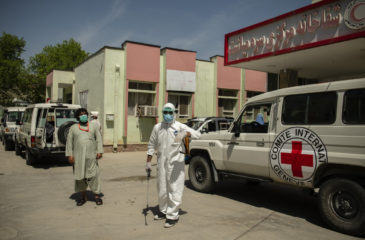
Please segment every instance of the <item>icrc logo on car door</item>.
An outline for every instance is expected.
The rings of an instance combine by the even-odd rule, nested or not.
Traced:
[[[276,175],[286,182],[298,185],[305,185],[306,182],[311,182],[314,173],[320,164],[327,163],[327,153],[326,148],[321,139],[312,131],[306,128],[298,127],[293,127],[281,132],[275,139],[271,148],[270,157],[271,166]]]

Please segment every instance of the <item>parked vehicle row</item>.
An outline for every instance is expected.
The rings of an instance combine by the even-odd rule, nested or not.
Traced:
[[[20,155],[25,150],[25,157],[27,165],[34,165],[40,158],[53,155],[64,155],[68,130],[73,124],[77,122],[75,115],[76,110],[81,107],[79,105],[71,104],[49,103],[42,103],[38,104],[33,104],[26,107],[10,107],[5,110],[2,120],[0,136],[5,146],[5,150],[15,150],[16,155]]]
[[[20,125],[15,148],[18,155],[24,150],[25,152],[26,163],[31,166],[38,161],[41,157],[53,155],[64,155],[68,130],[77,121],[75,115],[76,110],[81,107],[78,105],[70,104],[48,103],[44,103],[40,104],[33,104],[28,106],[25,110],[24,116],[19,124]]]

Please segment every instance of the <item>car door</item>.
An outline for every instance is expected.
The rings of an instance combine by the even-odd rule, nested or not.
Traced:
[[[22,123],[19,131],[20,141],[22,145],[27,146],[29,142],[30,145],[30,139],[31,123],[33,108],[27,108],[25,112],[24,116],[22,119]]]
[[[244,110],[241,113],[239,117],[234,123],[235,124],[231,131],[227,136],[224,143],[225,151],[225,166],[228,171],[264,177],[269,177],[269,153],[271,145],[270,142],[270,121],[271,123],[270,115],[272,103],[265,103],[263,104],[258,104],[246,106]],[[258,115],[261,115],[261,120],[259,119]]]
[[[36,146],[37,148],[41,148],[43,149],[45,145],[45,125],[48,109],[44,108],[45,109],[38,109],[36,124],[35,138]]]

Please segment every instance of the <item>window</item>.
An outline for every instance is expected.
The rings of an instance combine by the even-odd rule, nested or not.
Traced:
[[[343,108],[343,112],[342,119],[343,117],[343,122],[347,124],[365,124],[365,89],[357,89],[355,90],[350,90],[346,92],[345,91],[344,99]]]
[[[168,97],[168,102],[172,103],[176,107],[177,113],[177,118],[187,118],[189,117],[189,113],[190,95],[181,95],[169,94]]]
[[[29,108],[31,109],[26,109],[23,122],[31,123],[33,108]]]
[[[325,92],[323,93],[304,94],[288,96],[284,98],[283,108],[282,115],[282,123],[287,124],[306,124],[304,125],[313,124],[331,124],[335,122],[336,114],[337,98],[337,94],[334,92]]]
[[[7,121],[10,122],[16,122],[16,121],[21,119],[21,112],[8,112],[7,115]]]
[[[64,123],[70,121],[77,121],[75,116],[76,110],[74,109],[56,109],[56,126],[58,127],[62,125]]]
[[[80,106],[83,108],[87,109],[88,91],[86,90],[87,91],[83,91],[79,93],[79,98]]]
[[[227,130],[230,126],[230,125],[233,120],[233,119],[231,120],[218,120],[218,129],[221,130]]]
[[[249,91],[247,91],[246,95],[246,99],[248,99],[255,96],[262,94],[263,92]]]
[[[240,132],[243,133],[267,133],[268,131],[268,127],[269,123],[270,115],[271,104],[262,104],[258,105],[255,105],[247,106],[242,113],[238,121],[240,124]]]
[[[38,119],[37,122],[37,128],[43,128],[45,126],[47,111],[47,109],[39,109],[38,112],[42,114],[41,115]]]
[[[236,90],[219,89],[218,92],[218,116],[223,117],[234,117],[235,113],[235,109],[238,98],[237,95],[238,91]]]
[[[130,81],[128,85],[129,89],[128,90],[128,115],[135,115],[135,110],[137,106],[144,105],[153,106],[154,104],[154,99],[155,95],[154,84],[148,83],[132,82]]]

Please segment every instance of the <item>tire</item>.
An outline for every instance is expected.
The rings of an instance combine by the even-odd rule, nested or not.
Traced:
[[[71,126],[77,122],[69,121],[64,123],[58,128],[58,139],[62,144],[66,144],[67,138],[68,133]]]
[[[191,159],[188,172],[190,181],[194,189],[200,192],[208,193],[212,191],[214,187],[214,184],[213,177],[210,165],[208,161],[205,157],[201,156],[197,155],[199,156],[195,156]]]
[[[37,160],[37,156],[36,155],[31,153],[29,149],[26,149],[25,157],[26,159],[26,164],[31,166],[35,164]]]
[[[11,151],[13,149],[13,145],[12,142],[4,139],[5,151]]]
[[[15,154],[18,156],[20,156],[22,152],[21,146],[17,143],[16,142],[14,147],[15,149]]]
[[[335,178],[326,181],[320,186],[319,199],[318,198],[320,212],[322,217],[327,224],[337,231],[356,236],[361,236],[365,234],[365,190],[361,185],[354,181],[341,178]]]

